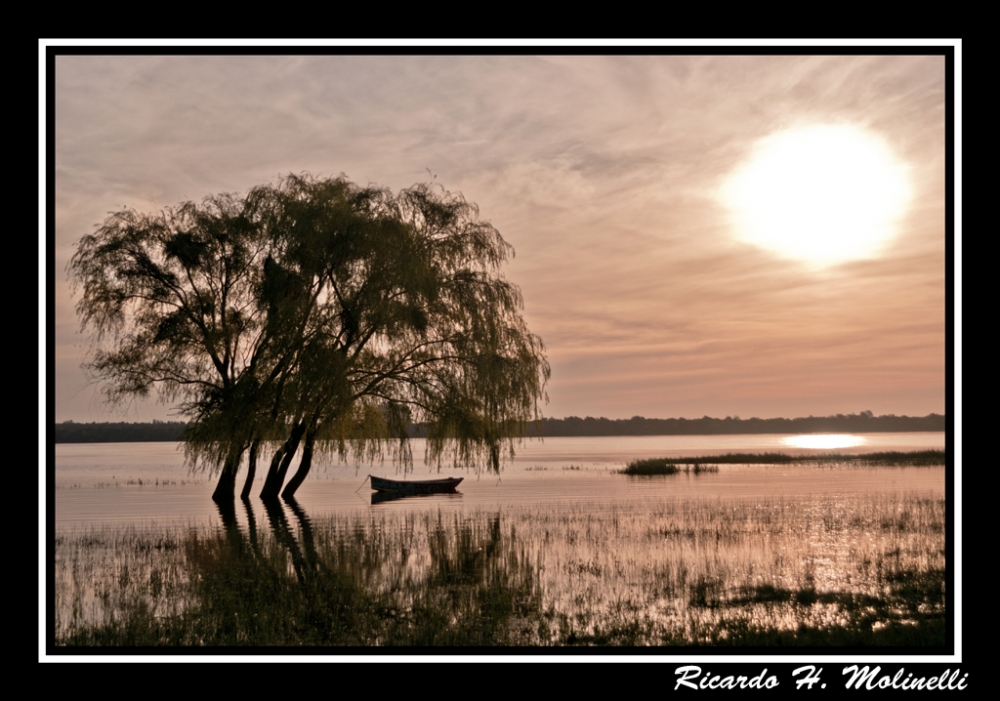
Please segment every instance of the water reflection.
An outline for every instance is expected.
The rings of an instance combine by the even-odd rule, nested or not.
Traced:
[[[212,644],[237,645],[309,644],[365,646],[382,645],[430,645],[483,646],[537,644],[531,632],[512,624],[515,616],[541,618],[541,588],[536,567],[505,525],[501,513],[481,514],[474,519],[439,514],[408,515],[393,527],[344,518],[333,519],[317,530],[302,505],[292,499],[263,501],[267,527],[261,527],[250,499],[218,507],[223,526],[211,532],[193,531],[182,541],[190,590],[188,610],[181,616],[154,619],[146,634],[152,639],[133,644],[161,644],[164,637],[191,642],[210,639]],[[245,527],[236,518],[237,510],[246,511]],[[164,625],[178,628],[164,632]]]
[[[804,434],[785,437],[781,440],[782,444],[789,447],[805,449],[829,449],[852,448],[864,445],[868,442],[864,437],[846,434]]]
[[[455,492],[440,494],[419,494],[391,491],[371,492],[371,504],[373,505],[386,502],[407,499],[412,501],[432,499],[436,501],[444,499],[453,499],[462,497],[462,492]]]

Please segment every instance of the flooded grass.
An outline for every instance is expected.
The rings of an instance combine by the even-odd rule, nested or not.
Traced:
[[[223,513],[223,528],[156,528],[110,527],[60,534],[56,540],[56,641],[59,646],[438,646],[442,647],[914,645],[943,646],[946,640],[945,501],[916,492],[887,492],[858,497],[647,500],[596,508],[591,505],[526,506],[453,513],[384,512],[313,521],[296,505],[245,505],[247,527]]]
[[[636,476],[663,475],[682,473],[717,473],[719,464],[763,465],[812,464],[831,466],[841,465],[848,466],[887,467],[942,466],[945,462],[945,451],[930,450],[907,452],[877,452],[853,455],[834,453],[807,455],[793,455],[781,453],[732,453],[694,457],[641,459],[629,462],[619,473]]]
[[[942,450],[926,450],[905,452],[896,451],[849,454],[832,453],[799,455],[772,452],[758,453],[732,453],[693,457],[644,459],[629,462],[620,473],[632,475],[675,474],[679,472],[717,472],[719,464],[765,465],[810,464],[879,467],[913,467],[944,466],[946,455]]]
[[[717,465],[703,463],[701,458],[688,459],[684,461],[677,459],[658,458],[660,459],[643,459],[630,462],[619,472],[623,474],[637,476],[665,475],[681,473],[689,474],[716,473],[720,470]]]

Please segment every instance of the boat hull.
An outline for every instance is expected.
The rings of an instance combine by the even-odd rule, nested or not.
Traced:
[[[464,478],[448,478],[436,480],[415,481],[411,480],[392,480],[369,475],[372,489],[381,492],[403,494],[429,494],[454,492],[458,484],[462,482]]]

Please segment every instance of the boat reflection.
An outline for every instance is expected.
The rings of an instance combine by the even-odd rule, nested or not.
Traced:
[[[411,493],[396,491],[380,491],[371,493],[371,504],[376,504],[404,499],[424,499],[437,497],[438,498],[450,498],[461,497],[462,493],[457,491],[444,493],[432,494],[427,494]]]

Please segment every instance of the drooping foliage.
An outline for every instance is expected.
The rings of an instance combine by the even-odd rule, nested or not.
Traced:
[[[389,449],[407,459],[406,428],[409,422],[427,423],[429,458],[438,461],[453,447],[456,464],[485,465],[496,472],[530,419],[536,419],[549,371],[541,341],[525,327],[519,290],[502,277],[501,268],[513,251],[492,225],[479,218],[477,208],[460,196],[424,184],[394,194],[385,188],[357,186],[343,177],[323,179],[302,175],[252,189],[244,198],[225,194],[150,215],[128,210],[112,214],[93,234],[82,238],[68,271],[82,293],[78,306],[82,326],[94,332],[95,348],[86,369],[103,384],[109,401],[122,401],[156,392],[194,422],[186,438],[189,458],[222,470],[216,497],[231,495],[242,456],[248,452],[251,471],[261,450],[271,459],[263,496],[276,496],[301,442],[303,449],[299,469],[283,492],[290,497],[308,472],[314,450],[354,451],[371,457]]]

